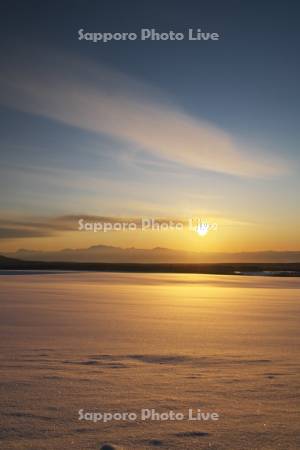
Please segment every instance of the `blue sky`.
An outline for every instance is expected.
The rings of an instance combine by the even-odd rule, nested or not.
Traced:
[[[300,10],[296,2],[203,2],[199,1],[177,2],[113,1],[108,3],[92,1],[45,2],[2,2],[4,23],[1,30],[0,125],[1,182],[2,195],[0,206],[5,220],[10,219],[13,227],[15,217],[73,214],[139,215],[148,213],[162,215],[208,214],[221,220],[275,224],[272,246],[277,234],[280,247],[291,248],[299,243],[296,231],[292,231],[288,240],[286,226],[280,230],[279,210],[285,223],[299,224],[297,201],[299,190],[299,40],[297,17]],[[96,32],[138,32],[143,27],[184,32],[189,28],[200,28],[204,31],[220,33],[221,38],[218,42],[162,41],[93,43],[77,40],[79,29]],[[254,232],[258,236],[261,232],[260,247],[268,234],[266,229]],[[19,243],[10,241],[9,246]]]

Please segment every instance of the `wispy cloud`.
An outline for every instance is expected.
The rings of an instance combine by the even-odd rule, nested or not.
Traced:
[[[180,223],[185,228],[190,228],[190,219],[202,217],[196,215],[188,217],[170,216],[161,217],[155,216],[109,216],[78,214],[71,214],[59,216],[35,216],[19,217],[16,215],[7,216],[0,219],[0,239],[35,238],[57,236],[66,233],[79,231],[80,222],[83,218],[84,223],[95,224],[93,223],[126,224],[130,223],[136,225],[137,230],[142,229],[143,220],[148,219],[154,220],[156,224],[171,223]],[[246,226],[253,225],[253,223],[245,222],[232,218],[232,219],[220,216],[216,212],[209,220],[215,221],[220,225],[224,227],[233,226]]]
[[[38,230],[40,229],[34,228],[24,228],[20,227],[16,228],[10,228],[0,227],[0,239],[6,240],[11,239],[26,238],[47,237],[53,235],[53,234],[48,231]]]
[[[39,218],[34,216],[25,218],[24,217],[20,218],[16,216],[9,217],[9,216],[0,219],[0,239],[34,238],[55,236],[63,232],[75,230],[74,221],[67,217],[47,217]]]
[[[23,111],[43,116],[77,127],[110,136],[163,159],[191,167],[241,176],[267,177],[284,173],[287,169],[283,161],[276,160],[261,149],[249,147],[241,143],[229,133],[183,111],[177,104],[170,102],[162,92],[107,67],[98,66],[90,62],[47,52],[47,60],[26,62],[23,66],[20,62],[8,65],[0,77],[1,89],[0,102]]]

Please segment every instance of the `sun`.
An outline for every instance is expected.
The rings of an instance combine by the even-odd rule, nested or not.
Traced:
[[[203,237],[207,234],[209,229],[209,225],[205,223],[202,223],[197,225],[196,230],[197,234],[198,234],[202,237]]]

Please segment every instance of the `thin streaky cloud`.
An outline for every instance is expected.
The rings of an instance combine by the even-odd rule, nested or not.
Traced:
[[[119,223],[123,224],[134,223],[139,231],[142,227],[142,220],[149,219],[154,219],[156,223],[160,224],[167,223],[181,223],[185,229],[190,228],[190,219],[200,217],[196,215],[190,217],[168,216],[163,217],[155,216],[141,216],[137,217],[131,216],[106,216],[83,214],[69,214],[60,216],[26,216],[28,217],[7,216],[0,219],[0,239],[33,238],[57,236],[69,232],[79,231],[79,221],[83,219],[84,223],[109,223],[114,224]],[[224,226],[248,226],[253,224],[237,220],[233,218],[231,219],[217,215],[214,217],[210,216],[210,221],[217,221],[218,224]]]
[[[113,137],[162,159],[178,163],[190,167],[241,176],[260,177],[276,176],[286,172],[288,168],[284,162],[266,154],[263,149],[246,146],[229,133],[215,126],[188,114],[179,107],[166,99],[165,95],[149,86],[116,71],[84,61],[55,55],[55,60],[51,60],[51,54],[47,53],[47,63],[23,66],[11,64],[0,75],[1,91],[0,102],[8,106],[26,112],[42,116],[76,127]]]

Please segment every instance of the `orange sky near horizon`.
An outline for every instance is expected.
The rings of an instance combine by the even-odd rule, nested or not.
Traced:
[[[7,239],[0,244],[0,252],[12,252],[22,249],[53,251],[68,248],[87,248],[94,245],[110,245],[123,248],[135,247],[148,249],[157,247],[161,247],[192,252],[250,252],[270,250],[285,251],[291,251],[300,250],[300,238],[296,229],[289,230],[287,224],[284,228],[279,225],[271,227],[267,225],[224,225],[218,224],[217,230],[210,230],[205,236],[201,236],[196,232],[188,229],[167,231],[143,231],[139,230],[133,231],[96,232],[88,231],[64,231],[51,236],[29,238]]]

